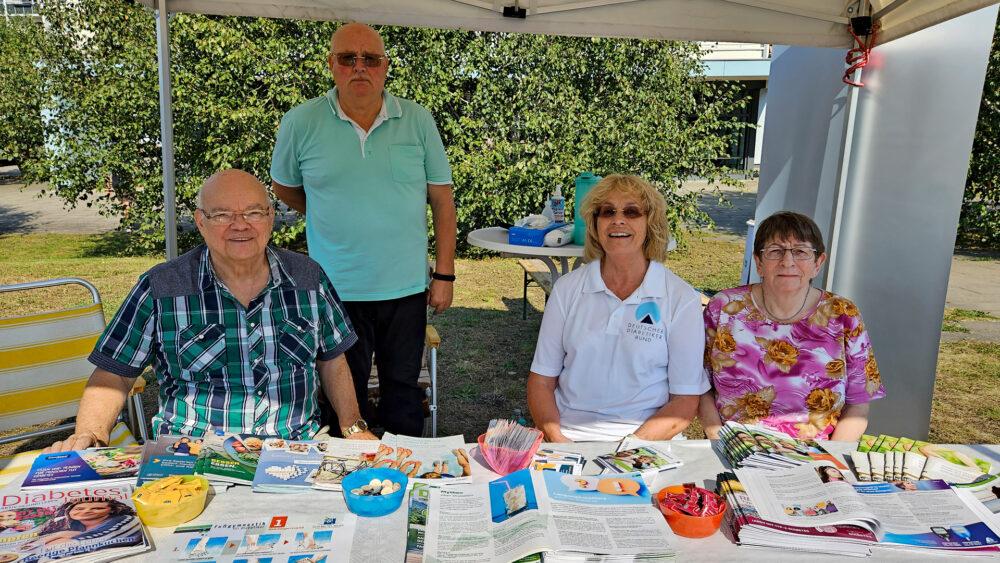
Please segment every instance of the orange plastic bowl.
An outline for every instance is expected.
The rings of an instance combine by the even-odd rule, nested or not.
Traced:
[[[671,528],[677,535],[689,538],[704,538],[713,535],[720,527],[727,509],[727,505],[724,499],[719,499],[722,509],[718,514],[709,516],[693,516],[677,512],[665,507],[662,501],[667,493],[683,493],[685,487],[679,485],[663,488],[655,494],[657,505]]]

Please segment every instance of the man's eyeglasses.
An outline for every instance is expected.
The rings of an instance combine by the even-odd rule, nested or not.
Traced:
[[[229,225],[235,222],[237,216],[241,216],[246,223],[253,224],[258,224],[264,222],[271,216],[271,209],[255,209],[243,212],[237,212],[223,211],[214,213],[210,213],[201,208],[200,210],[208,222],[217,225]]]
[[[645,211],[638,206],[630,205],[620,209],[622,215],[627,219],[636,219],[645,215]],[[617,215],[619,210],[613,206],[609,205],[602,205],[594,213],[596,217],[608,219],[613,218]]]
[[[347,52],[334,55],[337,63],[342,66],[354,68],[359,57],[365,67],[374,68],[381,66],[382,62],[388,58],[384,55],[366,54],[360,56],[354,53]]]
[[[777,246],[772,246],[761,251],[761,255],[765,260],[776,261],[782,260],[786,252],[790,252],[794,261],[805,261],[814,260],[816,253],[815,249],[808,247],[793,247],[789,248]]]

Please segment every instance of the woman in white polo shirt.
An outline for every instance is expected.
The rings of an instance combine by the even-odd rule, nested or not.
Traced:
[[[619,440],[630,434],[647,440],[669,440],[686,428],[697,412],[699,396],[710,387],[703,370],[704,330],[699,293],[663,265],[669,236],[664,197],[650,184],[637,176],[609,175],[594,187],[583,202],[582,215],[587,218],[586,265],[559,279],[547,303],[527,385],[528,406],[537,427],[544,431],[546,441]]]

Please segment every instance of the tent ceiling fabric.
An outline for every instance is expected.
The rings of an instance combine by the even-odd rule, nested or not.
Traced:
[[[516,0],[167,0],[167,11],[239,16],[321,20],[359,21],[372,24],[563,35],[764,43],[825,47],[850,47],[852,41],[846,30],[849,8],[854,9],[867,0],[518,0],[519,6],[527,10],[525,19],[504,17],[501,13],[505,6],[513,6]],[[886,9],[880,44],[991,4],[998,0],[870,0],[872,13]],[[155,7],[157,0],[140,0],[147,7]]]

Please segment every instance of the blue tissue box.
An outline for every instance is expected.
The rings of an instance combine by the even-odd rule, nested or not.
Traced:
[[[565,225],[565,223],[553,223],[544,228],[530,228],[513,226],[508,229],[508,244],[516,245],[540,247],[544,245],[544,238],[547,233],[553,230]]]

